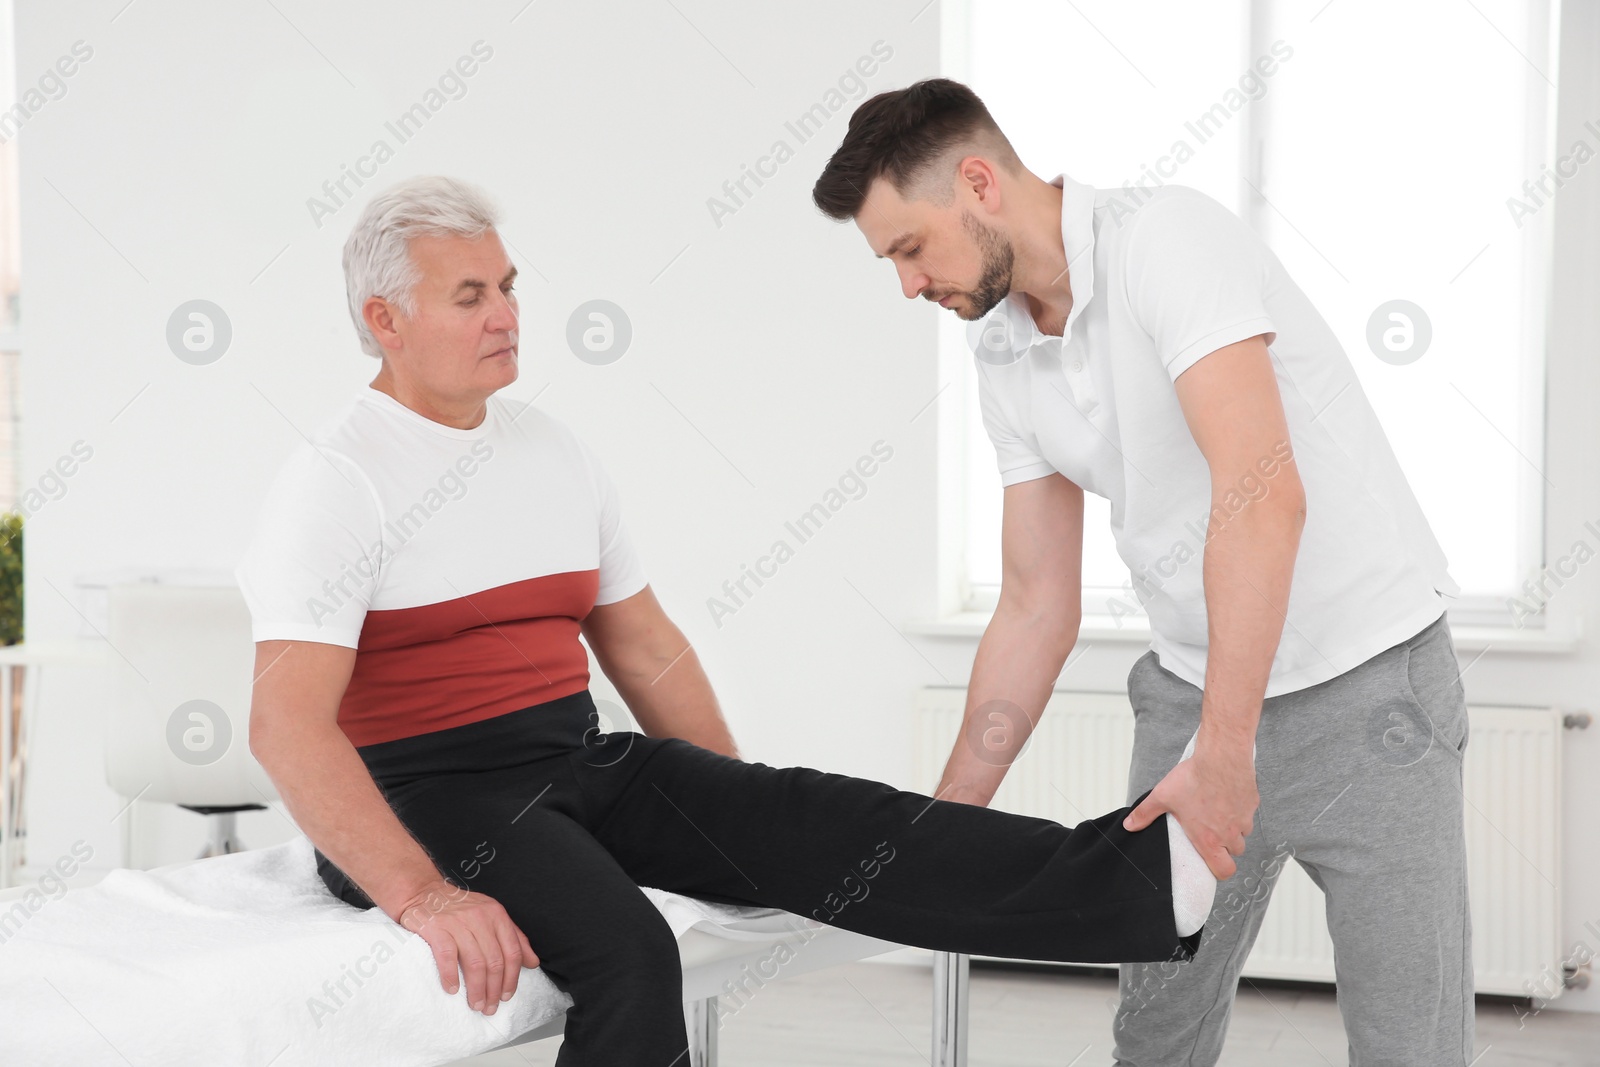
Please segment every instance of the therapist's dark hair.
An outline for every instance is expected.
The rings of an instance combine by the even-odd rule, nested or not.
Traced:
[[[862,103],[851,116],[847,132],[815,184],[812,195],[814,203],[826,216],[841,221],[853,219],[860,211],[872,182],[883,176],[902,197],[942,195],[947,177],[953,190],[954,175],[933,174],[930,169],[941,162],[955,163],[951,152],[959,151],[961,157],[974,154],[993,155],[1013,175],[1021,170],[1021,161],[979,97],[967,86],[951,79],[934,78],[876,95]]]

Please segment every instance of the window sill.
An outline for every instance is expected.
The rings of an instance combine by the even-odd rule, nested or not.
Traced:
[[[1451,622],[1451,631],[1456,649],[1461,652],[1482,652],[1564,654],[1576,652],[1581,630],[1576,620],[1563,627],[1512,627]],[[1147,619],[1141,616],[1086,615],[1082,619],[1078,639],[1085,643],[1120,643],[1147,645],[1151,637]],[[906,626],[906,632],[914,636],[977,640],[987,627],[991,614],[984,611],[966,611],[931,620],[917,620]]]

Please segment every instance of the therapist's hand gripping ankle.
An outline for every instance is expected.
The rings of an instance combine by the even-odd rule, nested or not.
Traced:
[[[1124,819],[1124,828],[1133,831],[1143,830],[1165,811],[1178,820],[1199,855],[1220,882],[1228,879],[1238,870],[1234,857],[1243,855],[1259,801],[1254,764],[1253,745],[1208,744],[1203,727],[1192,758],[1182,760],[1159,782],[1141,804]]]

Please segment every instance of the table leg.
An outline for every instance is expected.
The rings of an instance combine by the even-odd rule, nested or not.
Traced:
[[[686,1019],[689,1030],[689,1055],[686,1067],[717,1067],[717,1043],[719,1023],[718,997],[712,996],[691,1002],[686,1005]]]
[[[932,1024],[933,1034],[931,1067],[966,1067],[969,967],[969,955],[960,953],[938,953],[934,955]]]
[[[12,665],[0,663],[0,889],[12,887],[14,844],[16,813],[13,797],[14,779],[12,769],[12,727],[14,711],[12,697]]]
[[[16,738],[14,743],[16,767],[13,824],[20,838],[26,838],[28,810],[27,806],[29,749],[34,736],[42,686],[42,664],[23,665],[21,672],[23,692],[20,707],[14,708],[16,719]],[[20,840],[13,852],[13,860],[19,872],[28,866],[26,840]],[[15,684],[15,674],[7,685]]]

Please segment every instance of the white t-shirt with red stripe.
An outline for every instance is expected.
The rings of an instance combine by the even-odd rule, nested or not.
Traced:
[[[589,685],[588,656],[579,641],[580,624],[593,606],[624,600],[646,586],[644,571],[623,526],[616,490],[592,452],[562,422],[522,402],[490,396],[480,426],[462,430],[429,419],[367,385],[288,459],[268,491],[256,532],[234,572],[251,614],[253,640],[311,641],[356,648],[356,663],[338,712],[339,725],[356,747],[470,723],[581,691]]]

